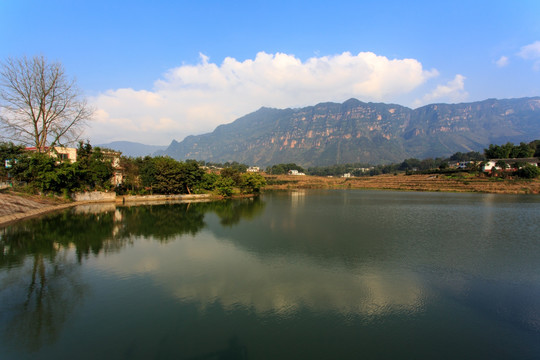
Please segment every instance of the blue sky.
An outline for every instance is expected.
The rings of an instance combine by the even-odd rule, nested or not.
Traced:
[[[352,97],[365,101],[398,103],[412,108],[435,102],[466,102],[494,98],[540,96],[540,1],[534,1],[338,1],[100,1],[54,1],[0,0],[0,58],[39,55],[63,63],[68,73],[73,76],[96,109],[96,115],[86,135],[94,144],[122,139],[164,145],[192,134],[204,133],[264,106],[283,108],[312,105],[322,101],[342,102]]]

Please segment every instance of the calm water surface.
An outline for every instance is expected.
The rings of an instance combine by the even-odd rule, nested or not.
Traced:
[[[125,207],[110,205],[83,206],[0,229],[0,359],[229,359],[540,359],[540,196],[380,192],[376,191],[301,191],[266,194],[259,199],[208,203],[166,204]]]

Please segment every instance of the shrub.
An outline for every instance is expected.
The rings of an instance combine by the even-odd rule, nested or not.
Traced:
[[[540,174],[540,170],[538,167],[528,164],[526,164],[526,165],[522,167],[516,172],[517,176],[522,177],[520,178],[532,179],[537,178]]]

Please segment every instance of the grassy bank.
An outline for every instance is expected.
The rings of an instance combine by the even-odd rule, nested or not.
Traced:
[[[464,192],[496,193],[501,194],[540,194],[540,180],[507,179],[495,178],[474,175],[462,174],[458,176],[434,175],[409,175],[400,174],[396,175],[382,175],[366,177],[345,178],[331,177],[306,176],[272,175],[266,176],[267,184],[264,190],[291,189],[381,189],[388,190],[421,191]]]

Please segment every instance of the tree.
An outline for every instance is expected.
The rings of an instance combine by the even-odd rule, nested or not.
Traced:
[[[2,65],[0,73],[0,127],[3,136],[9,140],[29,146],[35,146],[40,152],[44,152],[46,148],[73,142],[78,140],[87,121],[91,119],[93,111],[82,97],[73,80],[68,78],[61,63],[56,62],[50,63],[42,56],[36,56],[30,59],[26,57],[18,58],[8,58]]]
[[[194,160],[187,160],[182,164],[183,180],[184,184],[188,194],[191,194],[191,190],[199,184],[202,180],[205,171],[200,168],[198,163]]]
[[[175,160],[169,157],[157,157],[153,159],[155,167],[155,182],[152,187],[157,192],[163,194],[179,194],[184,192],[185,186],[183,179],[183,171],[182,164]]]
[[[534,165],[526,164],[526,165],[517,170],[517,175],[522,178],[531,179],[537,178],[540,174],[540,169]]]
[[[266,185],[266,181],[264,177],[257,173],[245,173],[241,175],[241,182],[240,186],[243,192],[250,193],[259,193],[261,189]]]
[[[234,190],[235,182],[232,178],[228,177],[225,177],[220,175],[218,179],[216,180],[215,185],[216,192],[220,195],[226,196],[230,196],[233,194]]]
[[[12,168],[15,163],[17,158],[23,153],[24,147],[16,145],[12,143],[6,143],[0,142],[0,181],[5,181],[8,176],[9,169]]]

